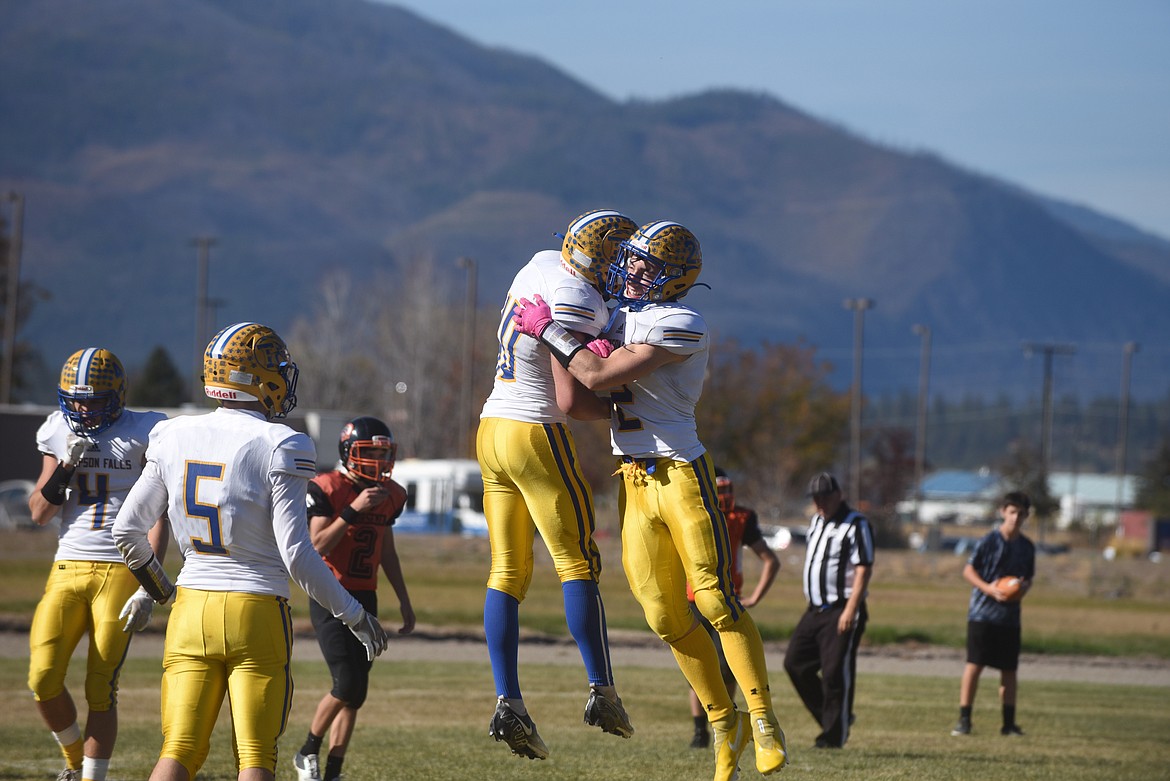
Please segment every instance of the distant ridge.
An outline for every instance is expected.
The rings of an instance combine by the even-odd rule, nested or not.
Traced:
[[[193,347],[194,235],[215,235],[211,288],[220,322],[258,318],[283,329],[308,310],[323,271],[337,267],[360,273],[429,259],[443,275],[457,276],[454,257],[474,256],[480,268],[479,302],[492,306],[503,292],[502,280],[576,214],[599,205],[621,208],[642,221],[666,216],[686,223],[701,238],[710,288],[692,294],[717,335],[751,343],[803,339],[839,368],[835,380],[846,383],[853,323],[841,300],[864,295],[878,302],[866,318],[866,385],[875,392],[915,387],[918,362],[917,322],[933,328],[936,393],[1036,393],[1038,365],[1022,357],[1022,341],[1051,340],[1081,345],[1059,378],[1066,393],[1116,393],[1122,343],[1144,343],[1133,392],[1162,397],[1170,384],[1170,244],[1109,217],[966,171],[934,155],[883,148],[767,95],[723,89],[661,102],[613,102],[536,58],[480,46],[400,8],[361,0],[190,0],[186,2],[41,0],[0,5],[0,188],[26,196],[25,277],[53,292],[23,332],[54,366],[75,347],[78,310],[96,335],[135,362],[161,342],[182,366]]]

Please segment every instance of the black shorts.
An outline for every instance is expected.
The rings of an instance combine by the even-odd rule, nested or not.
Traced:
[[[978,621],[969,621],[967,635],[967,663],[994,668],[1004,671],[1017,671],[1021,646],[1021,629],[1020,625],[1006,626]]]
[[[329,610],[309,599],[310,616],[322,654],[330,670],[334,685],[334,695],[343,700],[363,699],[372,662],[368,660],[365,647],[343,622],[333,616]],[[352,596],[371,614],[377,614],[377,591],[352,591]]]

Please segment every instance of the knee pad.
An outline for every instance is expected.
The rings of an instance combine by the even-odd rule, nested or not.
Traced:
[[[731,626],[742,612],[742,610],[733,615],[733,610],[721,593],[712,589],[704,589],[695,593],[695,604],[700,612],[717,631],[721,631]]]

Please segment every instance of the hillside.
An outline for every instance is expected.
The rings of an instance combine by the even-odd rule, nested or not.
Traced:
[[[376,268],[411,273],[423,263],[458,281],[454,258],[470,256],[478,262],[480,305],[492,307],[512,270],[578,213],[600,205],[620,207],[642,222],[665,216],[685,222],[702,239],[709,289],[692,294],[717,333],[747,342],[806,339],[845,372],[853,326],[841,299],[866,295],[879,303],[867,316],[867,386],[877,389],[914,386],[918,364],[912,323],[928,323],[935,332],[937,391],[1036,392],[1036,362],[1024,363],[1020,342],[1050,340],[1080,345],[1064,389],[1115,394],[1122,342],[1156,344],[1170,331],[1170,250],[1164,241],[1127,232],[1123,223],[974,174],[931,155],[884,148],[804,113],[773,96],[728,91],[698,94],[660,103],[613,102],[536,59],[479,46],[399,8],[357,0],[189,0],[185,2],[47,0],[0,5],[0,186],[26,197],[24,276],[52,292],[23,333],[53,366],[76,347],[79,310],[92,336],[135,362],[161,343],[183,364],[193,345],[195,262],[192,236],[216,235],[210,274],[217,323],[256,318],[283,329],[309,310],[324,271],[343,267],[361,277]],[[1154,351],[1134,378],[1134,392],[1160,396],[1170,382],[1170,361]]]

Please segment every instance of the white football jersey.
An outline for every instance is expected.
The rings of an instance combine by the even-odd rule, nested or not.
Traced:
[[[549,351],[536,340],[517,331],[512,322],[515,304],[522,297],[532,301],[537,293],[549,304],[554,320],[569,330],[586,334],[591,338],[598,336],[607,324],[609,312],[601,295],[593,286],[563,270],[559,251],[545,250],[537,253],[515,276],[502,310],[498,334],[499,349],[493,389],[484,405],[481,417],[503,418],[532,423],[564,423],[568,418],[557,406]]]
[[[162,412],[140,412],[124,409],[118,419],[107,430],[93,436],[69,486],[65,501],[60,509],[59,540],[55,560],[118,562],[123,561],[110,535],[114,520],[129,491],[142,472],[149,434],[155,425],[167,417]],[[61,460],[66,454],[66,438],[71,432],[63,414],[60,410],[50,414],[38,430],[36,437],[39,451]]]
[[[622,310],[608,336],[625,344],[655,344],[687,358],[666,364],[647,375],[610,392],[615,409],[611,422],[611,437],[614,453],[639,458],[667,457],[677,461],[689,463],[704,453],[705,449],[697,434],[695,408],[702,391],[709,354],[709,335],[705,321],[697,312],[679,303],[651,304],[638,311]]]
[[[151,434],[146,467],[117,520],[117,537],[123,539],[129,528],[140,539],[147,529],[145,520],[160,504],[167,508],[171,529],[184,560],[176,584],[193,589],[289,596],[289,573],[308,593],[348,623],[361,615],[362,608],[339,584],[309,540],[306,509],[307,481],[316,474],[316,455],[313,440],[283,424],[268,421],[258,412],[220,408],[209,414],[181,416],[159,424]]]

